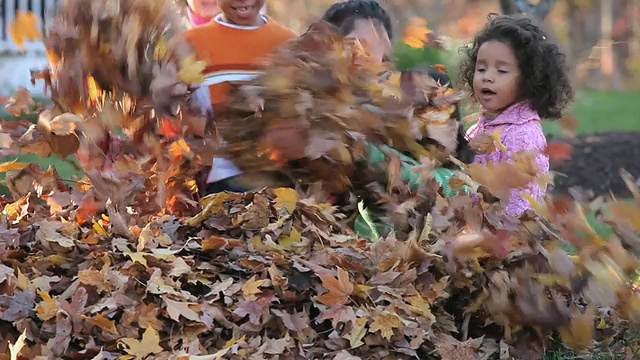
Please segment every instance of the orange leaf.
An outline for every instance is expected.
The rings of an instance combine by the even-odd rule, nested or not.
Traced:
[[[545,154],[549,156],[549,160],[553,163],[559,163],[569,159],[571,156],[572,149],[572,145],[568,143],[562,142],[552,142],[547,145],[546,151],[545,149]]]
[[[100,208],[100,205],[93,196],[86,196],[81,202],[76,212],[76,222],[79,224],[83,224],[89,221],[89,219],[96,215]]]
[[[409,23],[405,29],[403,39],[404,43],[411,47],[416,48],[423,48],[425,43],[428,41],[428,35],[432,32],[427,26],[427,22],[425,19],[418,17],[413,17],[409,22]]]
[[[318,274],[318,275],[322,281],[322,286],[329,290],[328,292],[317,297],[317,300],[326,305],[329,306],[337,304],[345,304],[354,290],[354,286],[350,281],[348,272],[338,267],[337,269],[338,277],[336,278],[328,274]]]
[[[38,19],[33,12],[17,11],[14,19],[8,26],[8,31],[10,36],[20,50],[24,51],[24,40],[34,40],[41,39],[42,35],[38,29]]]

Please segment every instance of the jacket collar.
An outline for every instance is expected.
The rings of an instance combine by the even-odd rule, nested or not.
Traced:
[[[496,115],[486,114],[486,113],[482,115],[481,120],[484,125],[489,125],[493,126],[498,125],[518,125],[533,121],[538,121],[540,118],[536,111],[531,108],[530,105],[524,102],[519,102],[512,105]]]

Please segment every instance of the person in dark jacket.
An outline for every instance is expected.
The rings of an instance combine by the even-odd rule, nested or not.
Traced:
[[[328,8],[324,14],[322,20],[340,29],[346,36],[358,39],[376,61],[389,61],[388,55],[391,50],[391,40],[393,33],[390,16],[384,8],[375,0],[349,0],[335,3]],[[472,154],[468,144],[463,126],[460,126],[457,138],[456,156],[464,162],[471,162]],[[453,88],[449,76],[445,73],[433,67],[425,67],[411,70],[404,72],[426,72],[436,81],[443,85],[447,84],[448,88]],[[460,111],[456,105],[454,116],[457,121],[461,121]],[[421,141],[422,146],[433,144],[433,140],[426,138]]]

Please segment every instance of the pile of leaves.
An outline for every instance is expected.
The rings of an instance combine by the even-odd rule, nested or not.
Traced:
[[[485,203],[473,193],[446,198],[434,178],[434,168],[450,159],[445,132],[432,130],[450,123],[450,109],[436,100],[447,97],[426,80],[414,82],[413,95],[408,100],[399,80],[380,80],[378,71],[366,66],[332,32],[316,28],[271,61],[264,76],[237,91],[228,116],[245,113],[268,135],[253,134],[247,123],[236,128],[222,119],[218,131],[229,146],[220,152],[248,170],[290,171],[305,186],[315,178],[334,191],[353,191],[349,185],[364,181],[384,205],[384,213],[406,233],[400,241],[395,232],[371,244],[349,230],[356,211],[350,204],[332,206],[313,195],[313,186],[267,189],[242,194],[219,193],[196,200],[194,173],[204,158],[198,142],[181,131],[186,116],[183,111],[162,113],[150,92],[138,93],[114,81],[108,88],[89,71],[69,78],[86,84],[89,77],[102,84],[86,99],[51,79],[53,108],[41,110],[38,126],[3,128],[6,151],[57,154],[78,150],[95,149],[94,156],[79,159],[85,178],[63,180],[54,169],[42,170],[35,164],[13,162],[1,164],[14,198],[0,205],[0,351],[16,359],[72,358],[77,359],[247,359],[399,359],[439,357],[444,359],[539,358],[539,351],[556,339],[579,352],[615,341],[640,315],[640,296],[633,287],[640,251],[640,193],[631,176],[624,176],[634,196],[633,202],[610,201],[602,218],[613,230],[606,236],[596,231],[584,214],[597,204],[583,204],[567,199],[549,199],[518,219],[505,216],[503,202]],[[508,199],[510,189],[542,180],[533,166],[531,154],[516,154],[514,163],[465,166],[448,185],[459,188],[479,182],[499,199]],[[412,171],[421,175],[416,188],[400,177],[400,156],[387,154],[377,169],[350,167],[364,143],[391,145],[422,159]],[[154,126],[136,127],[130,137],[115,142],[110,119],[129,118],[135,114]],[[282,152],[277,141],[267,139],[290,127],[302,133],[299,153]],[[504,148],[496,134],[479,139],[473,144],[481,152]],[[314,160],[335,166],[333,179],[310,167]],[[137,0],[126,16],[162,8]],[[433,137],[442,145],[423,150],[414,145],[421,136]],[[80,114],[64,111],[63,98],[84,107]],[[11,99],[12,107],[30,101],[24,90]],[[141,21],[142,33],[146,34],[163,22]],[[267,156],[246,147],[260,143]],[[135,68],[140,69],[154,57],[143,57]],[[98,52],[68,58],[75,63]],[[110,142],[106,152],[102,152],[105,136]],[[140,80],[127,72],[128,82]],[[326,77],[316,74],[325,65]],[[21,111],[35,111],[27,105]]]

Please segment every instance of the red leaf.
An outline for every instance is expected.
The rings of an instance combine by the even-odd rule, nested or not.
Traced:
[[[559,163],[569,159],[571,156],[572,149],[572,145],[568,143],[562,142],[550,142],[545,150],[545,154],[549,156],[550,161],[553,163]]]

